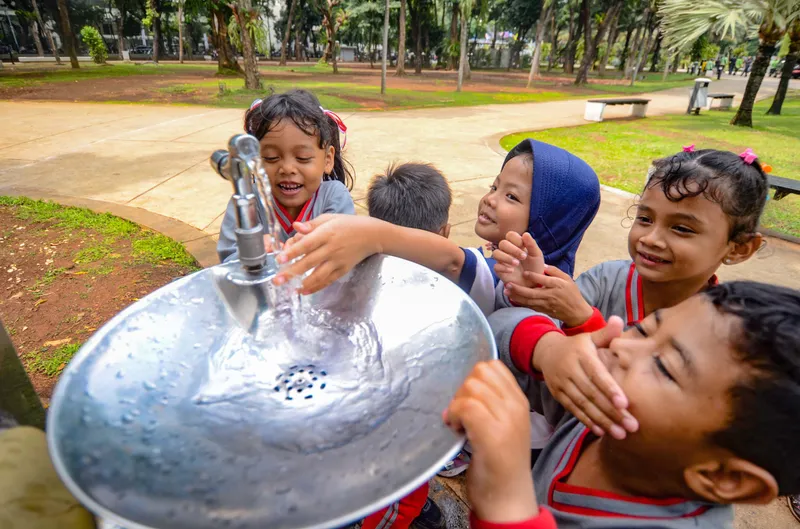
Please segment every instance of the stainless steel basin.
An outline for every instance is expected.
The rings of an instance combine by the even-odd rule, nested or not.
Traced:
[[[339,527],[373,512],[420,486],[457,452],[463,440],[443,426],[440,415],[476,361],[496,358],[496,348],[488,324],[475,304],[454,284],[418,265],[394,258],[374,256],[337,283],[307,299],[299,312],[263,310],[247,333],[230,312],[216,283],[221,275],[241,269],[236,262],[207,269],[166,286],[126,309],[96,333],[68,365],[52,397],[47,432],[51,455],[58,472],[72,492],[93,512],[128,528],[197,529],[224,527],[270,529]]]

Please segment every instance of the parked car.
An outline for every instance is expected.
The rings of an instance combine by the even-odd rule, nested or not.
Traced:
[[[151,46],[136,46],[130,50],[130,59],[150,59],[152,56],[153,50]]]
[[[792,71],[792,78],[795,79],[800,79],[800,61],[798,61],[795,65]]]

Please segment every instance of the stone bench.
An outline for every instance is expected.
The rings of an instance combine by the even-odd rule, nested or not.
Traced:
[[[734,97],[734,94],[723,94],[719,93],[717,94],[708,94],[707,99],[707,108],[709,111],[712,107],[712,104],[715,99],[719,100],[719,104],[717,108],[720,110],[731,109]]]
[[[768,175],[769,186],[775,190],[773,198],[775,200],[779,200],[791,194],[796,194],[800,195],[800,181],[782,177],[770,175]]]
[[[585,112],[584,119],[588,121],[602,122],[604,110],[607,105],[632,105],[632,117],[645,117],[649,99],[633,98],[618,98],[616,99],[593,99],[587,101]]]

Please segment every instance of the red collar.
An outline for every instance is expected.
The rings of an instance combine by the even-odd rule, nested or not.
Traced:
[[[569,444],[556,468],[560,466],[562,461],[567,457],[567,462],[563,469],[555,475],[550,484],[547,499],[548,505],[560,511],[587,516],[632,518],[647,519],[680,518],[696,516],[707,511],[709,507],[704,505],[681,498],[668,498],[658,499],[645,497],[627,496],[592,488],[571,485],[566,482],[582,452],[589,431],[585,426],[576,441]],[[623,512],[625,504],[634,505],[651,506],[655,508],[664,507],[665,514],[669,511],[665,508],[672,507],[677,511],[684,510],[683,514],[671,516],[642,516]],[[554,498],[555,493],[559,493],[583,497],[587,500],[585,506],[581,506],[557,502]],[[616,505],[620,507],[618,511],[603,510],[598,508],[604,504],[604,500],[613,500],[608,505]],[[598,501],[592,501],[593,497]],[[589,507],[593,505],[598,507]]]
[[[643,296],[643,289],[641,277],[636,269],[635,264],[632,262],[630,266],[626,284],[626,317],[627,319],[626,326],[630,326],[641,321],[646,317]],[[708,285],[701,290],[704,290],[719,283],[717,275],[713,275],[708,281]]]
[[[292,217],[284,206],[277,201],[273,199],[273,202],[280,212],[277,218],[286,235],[291,235],[294,231],[292,224],[297,221],[304,222],[310,220],[312,214],[313,206],[319,192],[319,188],[304,205],[296,217]]]

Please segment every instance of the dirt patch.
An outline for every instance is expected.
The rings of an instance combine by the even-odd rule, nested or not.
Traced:
[[[97,329],[126,306],[163,285],[194,270],[193,266],[174,262],[169,259],[160,260],[145,248],[162,237],[118,218],[130,232],[114,234],[112,230],[102,228],[76,227],[59,219],[41,220],[21,206],[0,204],[0,315],[40,398],[47,405],[58,376],[77,349]],[[95,215],[102,220],[110,216]]]

